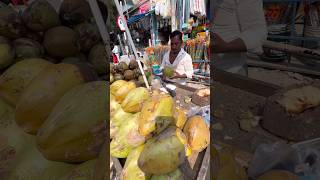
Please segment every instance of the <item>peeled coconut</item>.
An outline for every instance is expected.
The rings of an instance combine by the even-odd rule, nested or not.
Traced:
[[[136,86],[134,82],[130,81],[126,83],[122,86],[114,93],[116,99],[119,103],[123,103],[122,102],[126,97],[130,91],[136,88]]]
[[[115,81],[122,80],[125,78],[120,74],[114,74],[114,79]]]
[[[178,169],[170,173],[162,175],[153,175],[151,179],[152,180],[184,180],[183,174],[182,173],[179,168]]]
[[[25,9],[23,13],[22,18],[27,27],[32,30],[37,32],[41,32],[45,31],[50,28],[60,25],[60,21],[59,16],[55,9],[54,8],[48,1],[44,0],[35,0]]]
[[[174,120],[173,125],[174,125],[179,128],[182,129],[183,129],[184,126],[187,120],[187,112],[184,108],[180,107],[177,106],[175,109],[174,116]]]
[[[121,105],[123,109],[125,112],[134,113],[140,112],[142,108],[143,103],[147,100],[148,100],[150,96],[148,91],[146,88],[140,87],[138,88],[136,88],[130,91],[123,101]]]
[[[192,116],[187,122],[183,130],[186,136],[188,141],[188,145],[189,145],[192,151],[200,152],[204,150],[209,144],[210,138],[210,132],[209,128],[206,124],[205,120],[200,116]]]
[[[147,136],[152,133],[159,133],[162,131],[171,124],[172,124],[174,117],[173,118],[174,110],[174,102],[173,98],[169,95],[165,94],[162,94],[158,95],[152,96],[152,98],[144,103],[144,104],[141,111],[139,121],[139,131],[141,135]]]
[[[170,127],[164,131],[159,135],[150,139],[146,142],[145,146],[139,157],[138,161],[138,165],[140,169],[144,172],[149,174],[160,175],[166,174],[172,172],[178,168],[186,159],[185,154],[185,150],[186,138],[182,131],[175,127]]]
[[[64,25],[74,26],[86,21],[89,21],[92,16],[91,10],[89,4],[86,0],[65,0],[63,1],[62,1],[59,12],[59,15],[61,20]]]
[[[110,90],[111,94],[115,95],[118,90],[127,83],[127,81],[121,80],[117,80],[113,83],[112,84],[110,87]]]
[[[128,122],[128,119],[132,119],[133,114],[124,112],[120,105],[119,106],[113,101],[110,102],[113,103],[109,105],[113,106],[113,111],[111,111],[112,116],[110,116],[110,138],[112,139],[116,137],[122,124]]]
[[[96,79],[97,78],[91,70],[86,68],[79,65],[66,64],[60,63],[62,64],[52,64],[47,66],[33,79],[29,85],[25,90],[21,96],[19,102],[17,103],[15,116],[17,124],[26,132],[32,134],[36,134],[38,130],[42,124],[46,120],[53,109],[58,102],[61,97],[71,89],[76,86]]]
[[[97,162],[97,159],[92,159],[94,160],[85,161],[87,162],[82,163],[74,168],[65,175],[62,177],[58,179],[60,180],[77,180],[92,179],[93,177],[95,166]]]
[[[146,180],[150,178],[150,175],[146,175],[138,166],[138,159],[141,153],[144,148],[144,145],[142,145],[138,147],[133,149],[129,154],[126,160],[124,167],[122,171],[122,176],[123,180]]]
[[[34,78],[46,67],[52,63],[49,62],[43,59],[26,59],[24,60],[19,62],[13,65],[4,72],[0,77],[0,97],[2,97],[6,102],[15,107],[23,93]]]
[[[139,134],[138,129],[138,123],[139,113],[132,115],[127,118],[128,119],[122,118],[122,122],[116,135],[113,139],[110,144],[110,152],[111,156],[118,158],[126,158],[132,149],[141,145],[145,142],[145,138]]]
[[[0,35],[5,37],[14,39],[17,38],[21,37],[26,33],[26,29],[23,22],[21,17],[18,12],[17,12],[12,8],[10,6],[0,7]]]
[[[98,155],[101,149],[108,131],[107,130],[106,120],[109,114],[107,111],[107,83],[103,81],[96,81],[76,86],[66,93],[55,106],[46,120],[41,127],[36,137],[38,148],[45,158],[52,161],[72,162],[82,162],[97,158]]]
[[[63,26],[59,26],[51,28],[47,31],[46,32],[44,36],[44,40],[43,44],[48,54],[56,58],[61,58],[72,57],[78,54],[79,50],[78,37],[75,31],[70,28]]]
[[[124,79],[128,81],[132,80],[133,78],[134,80],[134,72],[131,70],[126,70],[124,73]]]
[[[6,68],[11,65],[14,61],[14,57],[15,55],[14,50],[10,44],[6,43],[0,43],[0,70],[2,70]]]
[[[26,38],[19,38],[21,39],[17,39],[13,42],[13,46],[15,50],[16,57],[16,61],[22,60],[28,58],[41,58],[44,53],[44,49],[41,44],[34,40]]]
[[[299,180],[299,177],[296,175],[288,171],[282,170],[272,170],[268,172],[267,172],[258,178],[258,180]]]
[[[81,51],[87,52],[87,51],[91,50],[91,48],[99,42],[101,38],[99,31],[99,30],[96,24],[87,22],[85,22],[78,25],[74,28],[75,32],[78,34],[79,38],[79,42]]]
[[[90,63],[91,63],[98,74],[107,74],[107,70],[110,57],[111,53],[111,49],[109,48],[105,48],[105,46],[101,44],[98,44],[94,46],[90,51],[88,59]],[[109,46],[108,44],[107,46]]]

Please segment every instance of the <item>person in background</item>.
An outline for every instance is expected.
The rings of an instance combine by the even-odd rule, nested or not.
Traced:
[[[265,16],[264,18],[263,4],[262,0],[215,0],[213,6],[213,25],[211,31],[211,47],[213,54],[213,64],[215,68],[234,73],[240,74],[246,76],[248,73],[246,61],[246,53],[249,52],[259,54],[263,52],[262,47],[262,43],[267,37],[267,30]]]
[[[193,76],[194,71],[193,70],[193,65],[191,56],[182,48],[183,46],[183,33],[179,31],[175,31],[170,34],[170,39],[171,49],[164,55],[160,69],[162,69],[165,67],[171,67],[175,70],[174,75],[172,78],[187,78],[191,79]]]

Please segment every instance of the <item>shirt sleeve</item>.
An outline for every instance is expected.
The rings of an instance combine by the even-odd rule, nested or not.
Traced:
[[[187,54],[184,61],[185,61],[184,63],[184,67],[187,78],[193,79],[192,78],[192,77],[194,73],[192,59],[190,55],[188,54]]]
[[[265,39],[266,41],[267,35],[267,29],[266,22],[263,9],[263,4],[261,0],[241,0],[238,5],[237,11],[240,25],[241,29],[240,37],[244,42],[247,48],[247,50],[258,50],[256,49],[262,50],[262,44]]]

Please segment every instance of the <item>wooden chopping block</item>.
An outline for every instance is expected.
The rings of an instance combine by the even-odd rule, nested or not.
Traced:
[[[305,84],[302,85],[296,85],[279,91],[279,92],[267,99],[264,109],[263,114],[262,123],[262,127],[266,129],[273,134],[283,138],[290,141],[297,142],[303,141],[320,137],[320,107],[312,108],[308,109],[301,113],[297,114],[290,114],[276,101],[283,97],[283,94],[289,90],[299,88],[307,85]],[[318,83],[316,84],[312,84],[312,86],[320,88],[320,84]]]

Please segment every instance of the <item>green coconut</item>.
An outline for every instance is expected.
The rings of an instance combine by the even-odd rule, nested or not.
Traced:
[[[13,42],[13,46],[15,50],[16,57],[16,61],[19,61],[23,59],[30,58],[41,58],[44,53],[44,49],[41,44],[34,40],[26,38],[19,38],[21,39],[17,39]]]
[[[63,26],[59,26],[52,28],[47,31],[44,36],[44,40],[43,44],[48,54],[56,58],[63,58],[76,56],[79,52],[79,50],[78,37],[76,32],[70,28]]]
[[[101,75],[102,74],[107,74],[108,63],[109,63],[111,52],[110,48],[105,48],[106,47],[102,44],[98,44],[94,46],[90,51],[88,59],[89,61],[93,66],[97,73]],[[107,51],[105,50],[107,49]]]
[[[79,38],[79,42],[81,51],[86,52],[90,51],[92,47],[98,43],[100,41],[101,37],[99,31],[99,30],[96,24],[87,22],[85,22],[78,25],[74,28],[75,32],[78,34]]]
[[[148,140],[138,160],[138,165],[140,169],[144,172],[149,174],[160,175],[166,174],[174,171],[186,160],[185,151],[186,138],[182,131],[178,128],[174,127],[169,127],[159,135],[152,138]]]
[[[129,66],[124,62],[120,62],[117,66],[117,71],[122,74],[127,70],[129,70]]]
[[[86,0],[65,0],[63,1],[62,1],[59,12],[59,15],[61,20],[64,25],[71,26],[77,25],[83,22],[88,21],[89,21],[92,16],[91,10],[89,4]]]
[[[22,37],[26,32],[26,27],[25,27],[21,17],[18,12],[17,12],[12,8],[10,6],[0,7],[0,35],[5,37],[14,39],[17,38]]]
[[[6,43],[0,43],[0,70],[2,70],[6,68],[11,65],[14,61],[14,57],[15,55],[14,50],[10,44]]]
[[[165,66],[167,67],[164,67],[163,71],[163,75],[170,78],[171,77],[174,75],[174,69],[171,67]]]
[[[36,0],[31,3],[23,13],[22,18],[27,27],[32,30],[38,32],[42,32],[47,30],[50,28],[60,25],[60,21],[58,13],[56,11],[48,1],[44,0]]]

